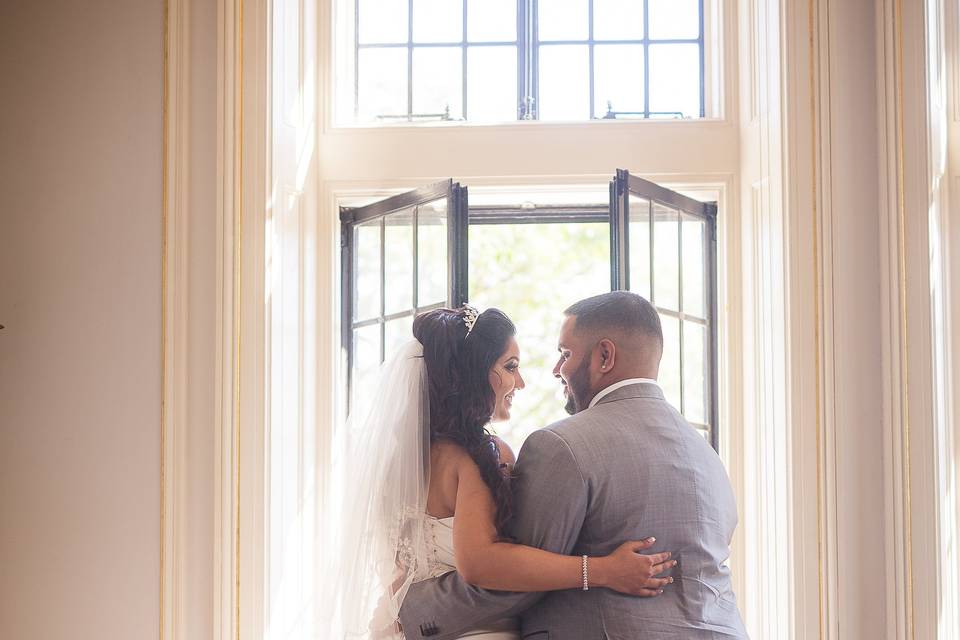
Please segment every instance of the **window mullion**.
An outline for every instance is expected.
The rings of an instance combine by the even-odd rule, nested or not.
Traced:
[[[644,118],[650,119],[650,102],[649,55],[650,51],[649,42],[649,4],[648,0],[643,0],[644,42],[643,46],[644,48]]]
[[[529,61],[527,66],[529,75],[528,82],[529,108],[531,112],[530,119],[539,120],[539,49],[538,24],[538,0],[529,0],[528,12],[529,20],[527,31],[530,55]]]
[[[588,27],[589,91],[589,118],[592,120],[596,118],[595,109],[595,74],[594,51],[594,9],[593,11],[594,0],[588,0]]]
[[[468,0],[463,0],[462,5],[462,35],[461,68],[462,90],[461,118],[465,121],[469,121],[468,112],[468,106],[467,102],[468,98],[468,48],[467,44],[468,40],[467,34],[468,20]]]
[[[517,73],[516,92],[516,116],[519,121],[523,116],[522,109],[524,90],[524,49],[523,26],[524,22],[523,17],[523,12],[524,0],[517,0],[516,5],[516,44],[517,50],[516,67]]]
[[[408,36],[407,47],[408,51],[407,70],[407,115],[409,120],[411,120],[414,112],[413,107],[413,91],[412,87],[413,81],[413,0],[408,0]]]

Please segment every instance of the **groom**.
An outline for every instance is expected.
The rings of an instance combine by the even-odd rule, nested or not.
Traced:
[[[465,631],[505,617],[520,616],[524,640],[743,639],[747,637],[737,606],[726,561],[737,520],[736,502],[726,473],[716,453],[665,399],[656,379],[664,344],[659,317],[652,305],[637,294],[619,291],[587,298],[567,308],[559,339],[560,357],[553,374],[562,381],[570,417],[531,434],[523,445],[516,466],[514,535],[519,542],[563,554],[597,556],[609,554],[622,542],[656,536],[656,545],[644,553],[671,551],[678,565],[668,573],[675,579],[658,597],[635,598],[604,589],[558,591],[545,594],[498,593],[469,586],[455,572],[411,586],[399,615],[408,640],[424,637],[449,640]]]

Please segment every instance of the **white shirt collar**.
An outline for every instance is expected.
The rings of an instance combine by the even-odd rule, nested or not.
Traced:
[[[653,384],[659,388],[657,381],[649,378],[633,378],[629,379],[626,379],[608,386],[597,393],[591,401],[588,408],[592,408],[594,406],[603,398],[616,390],[626,386],[640,383]]]

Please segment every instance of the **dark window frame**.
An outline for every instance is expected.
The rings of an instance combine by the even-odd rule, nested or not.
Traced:
[[[385,343],[383,331],[386,321],[435,308],[440,305],[433,304],[388,316],[384,314],[384,286],[385,252],[383,219],[388,215],[416,205],[447,197],[448,223],[448,305],[458,306],[468,301],[468,227],[478,225],[608,222],[610,226],[610,256],[611,290],[629,290],[629,199],[631,194],[664,204],[704,221],[706,317],[708,348],[707,417],[709,424],[691,423],[709,431],[710,444],[718,450],[718,359],[717,204],[712,202],[701,202],[632,175],[624,170],[618,170],[609,186],[610,204],[550,206],[527,209],[519,207],[468,206],[468,188],[449,180],[381,200],[365,207],[340,209],[341,231],[342,341],[344,360],[341,364],[347,383],[344,390],[348,409],[352,379],[352,338],[354,329],[379,322],[381,326],[381,362],[384,356]],[[356,225],[380,218],[381,222],[380,316],[358,322],[353,321],[353,276],[356,258],[353,248],[353,231]],[[704,325],[700,318],[686,317],[683,312],[656,306],[659,313]],[[414,287],[417,279],[417,257],[414,253]],[[417,247],[415,212],[414,223],[414,246]],[[681,354],[681,394],[684,386]],[[682,355],[683,333],[681,328],[680,335]],[[681,283],[683,265],[680,260]],[[651,248],[654,239],[650,233]]]

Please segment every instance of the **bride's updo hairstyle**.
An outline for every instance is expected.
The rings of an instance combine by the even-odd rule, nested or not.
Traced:
[[[501,311],[492,307],[480,314],[468,336],[464,319],[466,310],[442,308],[420,314],[413,322],[413,335],[423,345],[429,388],[431,442],[442,441],[452,442],[465,449],[478,466],[483,480],[491,490],[497,508],[496,519],[497,530],[503,535],[512,514],[512,496],[509,485],[509,476],[501,465],[499,449],[487,427],[494,413],[496,397],[489,380],[489,372],[506,349],[509,341],[516,333],[515,324]]]

